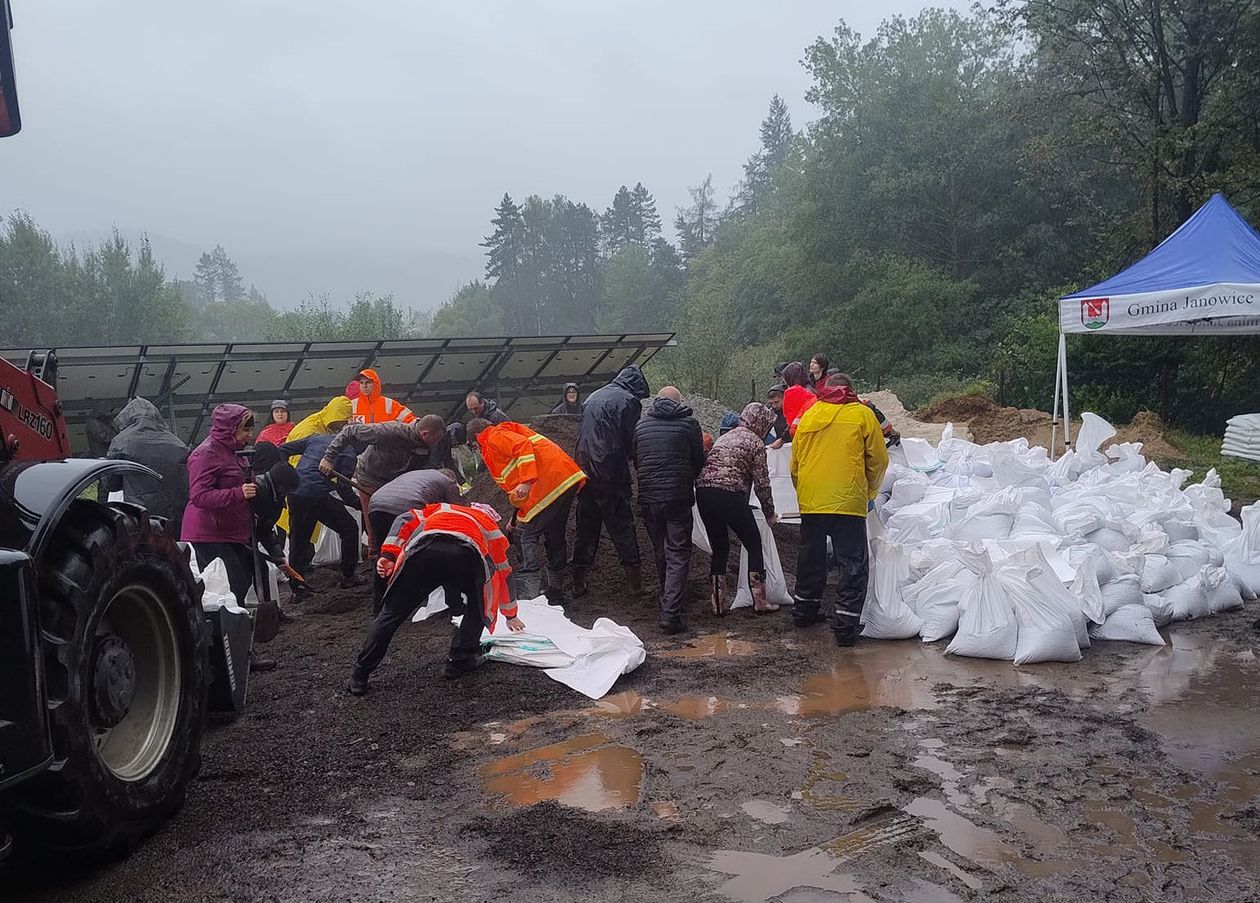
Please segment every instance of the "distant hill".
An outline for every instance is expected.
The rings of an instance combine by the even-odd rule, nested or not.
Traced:
[[[417,250],[372,248],[359,251],[350,249],[288,248],[272,253],[257,253],[222,242],[237,265],[247,286],[253,284],[278,308],[292,308],[309,295],[326,293],[335,301],[349,300],[358,290],[393,294],[402,308],[434,309],[466,282],[483,275],[483,258],[478,254],[461,255]],[[149,232],[148,236],[155,256],[171,278],[191,279],[201,252],[210,250],[172,236]],[[54,236],[60,244],[85,248],[110,238],[110,230],[79,230]],[[119,228],[120,235],[132,242],[140,242],[142,230]]]

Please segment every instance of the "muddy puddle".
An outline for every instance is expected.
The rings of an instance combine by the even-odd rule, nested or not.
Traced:
[[[546,801],[553,801],[590,812],[633,806],[638,802],[644,767],[642,758],[635,750],[613,743],[606,735],[586,734],[558,743],[495,760],[482,768],[483,788],[487,794],[510,806],[526,806]]]
[[[767,647],[762,644],[736,638],[731,632],[720,634],[704,634],[686,642],[683,647],[661,653],[659,657],[670,659],[718,659],[744,657],[756,654]]]

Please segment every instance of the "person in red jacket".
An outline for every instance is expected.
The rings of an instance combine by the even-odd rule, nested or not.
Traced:
[[[276,399],[271,402],[271,422],[261,430],[257,437],[256,442],[269,442],[278,446],[284,443],[295,425],[290,418],[290,410],[288,401],[283,399]]]
[[[445,674],[449,680],[470,672],[485,662],[479,648],[483,626],[493,633],[501,613],[510,631],[519,632],[526,627],[519,617],[509,578],[512,571],[507,560],[509,542],[496,521],[483,509],[441,502],[405,512],[395,520],[376,565],[378,574],[389,580],[381,608],[371,626],[369,635],[357,658],[346,690],[359,697],[369,690],[369,677],[383,658],[396,631],[426,601],[433,590],[442,587],[459,598],[446,598],[452,614],[462,614],[461,623],[454,629]]]

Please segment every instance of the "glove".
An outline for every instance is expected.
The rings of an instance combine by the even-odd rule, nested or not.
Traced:
[[[874,500],[869,500],[867,508],[868,513],[874,510],[875,505],[874,504]]]

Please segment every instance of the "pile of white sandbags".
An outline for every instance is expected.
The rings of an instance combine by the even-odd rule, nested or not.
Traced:
[[[1222,456],[1230,456],[1260,462],[1260,413],[1238,415],[1228,420],[1221,450]]]
[[[1199,484],[1186,486],[1190,471],[1165,472],[1142,456],[1140,442],[1098,449],[1116,433],[1108,423],[1087,412],[1075,450],[1052,462],[1045,448],[1030,447],[1025,439],[982,445],[954,438],[949,426],[936,448],[922,440],[903,440],[904,452],[896,452],[871,520],[872,565],[863,636],[890,639],[919,636],[927,643],[952,637],[947,653],[1025,662],[1078,660],[1091,639],[1163,644],[1157,627],[1238,607],[1260,593],[1260,507],[1244,509],[1242,526],[1231,517],[1215,470]]]

